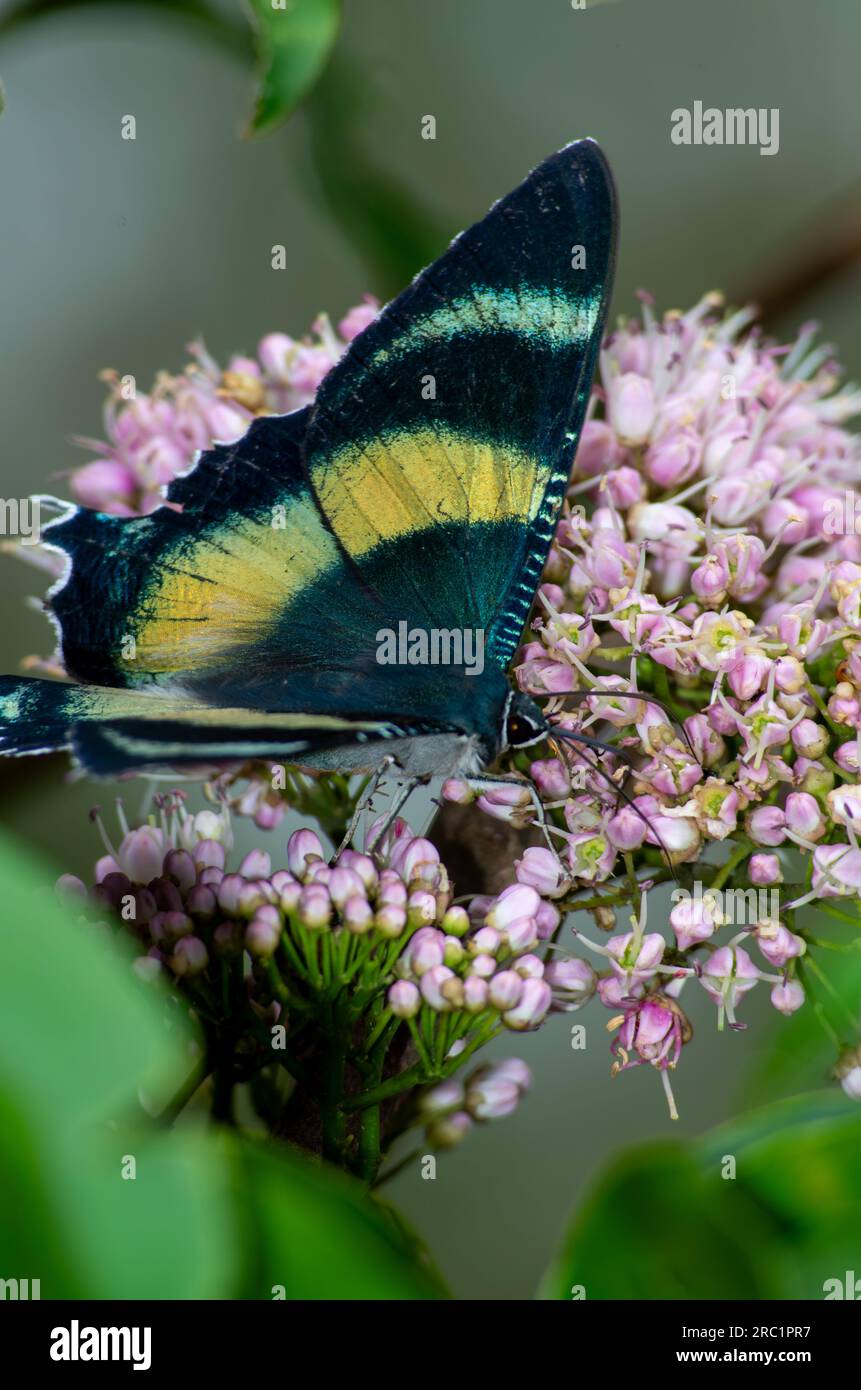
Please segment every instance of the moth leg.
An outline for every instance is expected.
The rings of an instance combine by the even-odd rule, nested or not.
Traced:
[[[536,821],[549,848],[556,856],[556,851],[551,839],[544,808],[534,784],[525,779],[508,775],[484,773],[480,776],[468,776],[461,779],[472,789],[479,792],[490,790],[501,784],[507,784],[528,791],[535,811]]]
[[[396,764],[396,760],[393,755],[387,754],[372,775],[369,786],[364,795],[357,800],[353,815],[342,839],[337,849],[335,857],[339,857],[351,844],[362,816],[369,806],[385,775],[392,766]]]
[[[367,846],[368,852],[372,852],[374,848],[385,835],[406,802],[415,790],[420,786],[427,785],[431,778],[431,774],[426,774],[411,778],[402,784],[397,794],[394,798],[384,819],[373,840]]]

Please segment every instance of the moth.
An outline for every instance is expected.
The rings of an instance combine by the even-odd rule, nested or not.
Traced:
[[[192,470],[168,486],[165,505],[144,518],[122,518],[70,507],[44,530],[44,542],[65,556],[65,572],[45,601],[58,630],[58,653],[71,682],[0,677],[0,754],[23,755],[69,749],[80,769],[93,776],[200,774],[235,764],[266,759],[311,770],[371,773],[389,756],[401,777],[469,775],[490,766],[504,750],[540,742],[549,727],[538,705],[511,685],[508,672],[546,560],[588,401],[612,283],[617,219],[613,180],[598,145],[584,139],[550,156],[381,312],[325,378],[312,405],[288,414],[257,418],[240,440],[203,451]],[[379,660],[381,632],[481,634],[481,670],[464,658],[436,662]]]

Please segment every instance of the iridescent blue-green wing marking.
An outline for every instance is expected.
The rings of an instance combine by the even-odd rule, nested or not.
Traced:
[[[391,622],[402,617],[429,627],[485,629],[489,656],[499,669],[507,666],[522,630],[547,553],[585,411],[609,297],[614,257],[616,213],[612,179],[597,145],[583,140],[551,156],[413,282],[355,342],[322,384],[313,408],[305,444],[306,467],[322,510],[364,584],[378,594]]]

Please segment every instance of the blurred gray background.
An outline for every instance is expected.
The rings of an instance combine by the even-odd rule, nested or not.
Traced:
[[[861,278],[857,266],[859,162],[857,99],[861,9],[853,0],[722,0],[621,0],[582,12],[559,0],[348,0],[339,50],[359,77],[358,99],[338,114],[345,161],[357,146],[416,197],[437,251],[549,152],[578,135],[598,137],[616,170],[622,216],[616,311],[631,311],[636,287],[652,289],[661,307],[686,306],[712,287],[764,297],[775,332],[820,317],[851,374],[861,372]],[[158,368],[180,369],[186,342],[199,333],[220,360],[278,328],[299,336],[322,308],[336,318],[368,290],[384,291],[342,217],[337,220],[320,192],[304,113],[274,135],[249,143],[238,138],[250,106],[251,76],[244,53],[232,54],[170,16],[136,6],[105,4],[54,15],[0,35],[0,71],[7,103],[0,121],[0,271],[3,363],[0,372],[0,496],[65,489],[59,474],[85,459],[69,436],[101,434],[102,367],[133,373],[145,388]],[[595,1006],[575,1020],[588,1024],[588,1049],[572,1052],[565,1016],[525,1040],[513,1037],[496,1051],[527,1058],[537,1082],[518,1115],[475,1133],[459,1152],[440,1159],[436,1181],[422,1181],[415,1164],[386,1189],[428,1238],[456,1294],[476,1298],[528,1298],[585,1183],[620,1144],[670,1130],[658,1079],[645,1069],[610,1082],[606,1013]],[[58,783],[58,768],[26,763],[2,774],[2,819],[44,852],[58,871],[82,871],[100,852],[84,812],[95,798],[109,803],[111,790]],[[675,1080],[684,1131],[697,1132],[728,1115],[741,1078],[778,1026],[761,1000],[744,1005],[751,1031],[717,1038],[712,1008],[702,996],[693,1012],[697,1037]],[[774,158],[745,147],[683,148],[670,142],[670,112],[700,99],[705,105],[780,108],[780,151]],[[24,601],[44,588],[37,573],[4,558],[0,670],[13,671],[23,654],[51,650],[50,628]],[[287,245],[288,270],[270,270],[272,244]],[[436,142],[419,138],[424,114],[437,116]],[[121,117],[136,115],[137,140],[120,139]]]

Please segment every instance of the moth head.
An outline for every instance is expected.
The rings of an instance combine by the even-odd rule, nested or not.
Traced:
[[[548,728],[547,722],[541,710],[529,697],[518,691],[511,691],[508,696],[502,714],[500,733],[500,753],[506,750],[525,748],[539,743],[547,736]]]

